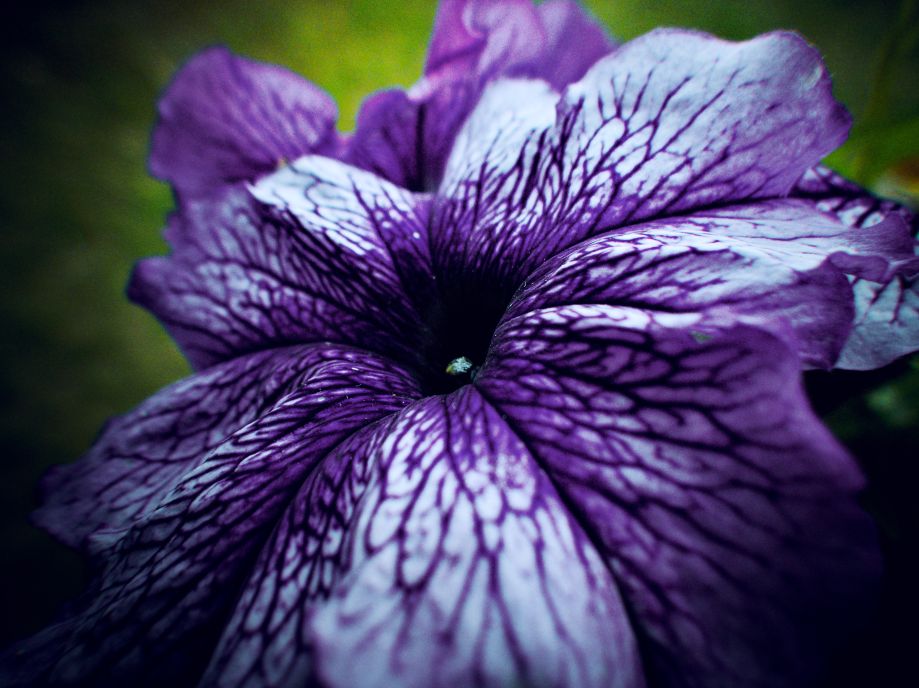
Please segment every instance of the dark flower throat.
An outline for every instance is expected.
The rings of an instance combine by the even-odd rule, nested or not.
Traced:
[[[484,365],[495,329],[509,302],[510,297],[493,290],[476,290],[471,292],[453,294],[449,297],[440,299],[428,309],[423,347],[424,370],[420,376],[424,394],[441,394],[448,393],[473,381],[477,372]]]

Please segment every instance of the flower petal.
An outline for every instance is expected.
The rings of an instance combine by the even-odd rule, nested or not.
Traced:
[[[53,468],[42,483],[46,501],[32,517],[38,524],[71,546],[94,547],[90,536],[101,531],[123,528],[143,517],[173,488],[183,475],[230,435],[272,407],[315,369],[337,358],[361,361],[358,353],[312,345],[271,350],[237,358],[169,386],[144,402],[133,411],[109,422],[92,448],[81,461]]]
[[[355,134],[349,142],[345,158],[348,162],[371,171],[399,185],[418,191],[434,188],[439,180],[457,132],[478,99],[484,83],[498,75],[527,63],[539,54],[545,38],[531,0],[499,0],[495,2],[476,0],[443,0],[439,6],[424,77],[409,93],[398,89],[377,93],[366,100],[358,115]]]
[[[671,313],[718,312],[756,316],[758,324],[782,334],[792,325],[803,362],[809,367],[832,368],[849,335],[854,311],[846,271],[879,278],[912,261],[911,239],[901,221],[893,217],[878,225],[870,235],[850,227],[801,200],[784,200],[715,209],[636,225],[588,239],[548,261],[531,275],[509,309],[510,317],[548,306],[584,303],[637,307]]]
[[[609,573],[523,444],[471,386],[450,396],[428,398],[383,423],[373,437],[324,465],[324,473],[308,483],[275,534],[224,637],[223,650],[210,675],[214,685],[280,686],[304,685],[314,672],[325,686],[642,686],[643,681],[629,622]],[[308,647],[314,656],[312,668],[305,651]]]
[[[177,74],[160,101],[151,147],[150,168],[153,175],[172,183],[182,198],[205,195],[233,182],[251,180],[276,169],[280,161],[291,160],[308,153],[332,153],[339,144],[335,130],[337,111],[334,101],[320,89],[285,69],[236,56],[224,48],[216,47],[206,50],[193,57]]]
[[[129,284],[129,296],[159,317],[194,365],[200,369],[235,355],[279,345],[327,340],[371,349],[413,361],[421,328],[410,295],[428,262],[423,206],[417,206],[411,194],[370,174],[326,158],[309,155],[248,189],[233,186],[215,198],[187,203],[175,217],[167,233],[174,255],[140,261]],[[415,270],[407,284],[399,269]]]
[[[342,568],[348,564],[347,545],[356,507],[367,487],[379,451],[393,425],[391,418],[357,432],[329,454],[308,478],[276,526],[255,565],[223,633],[200,686],[236,687],[308,685],[313,663],[307,632],[306,619],[315,605],[328,595]]]
[[[475,382],[527,444],[584,527],[600,544],[634,618],[651,678],[667,686],[805,686],[827,652],[864,612],[879,565],[876,538],[870,520],[853,499],[862,482],[856,465],[813,416],[801,391],[798,359],[783,342],[761,329],[627,307],[581,305],[548,308],[506,320],[499,329],[488,361]]]
[[[852,278],[856,311],[852,333],[843,350],[837,365],[841,368],[866,370],[880,367],[919,349],[919,278],[914,274],[898,274],[890,279]],[[881,223],[888,222],[891,216],[899,218],[912,227],[913,237],[919,235],[919,218],[902,206],[873,196],[860,187],[821,165],[807,172],[792,192],[793,197],[806,199],[822,211],[834,214],[850,226],[863,229],[869,236],[876,233]],[[919,255],[919,242],[913,242],[913,250]]]
[[[425,69],[426,76],[448,73],[452,76],[461,76],[471,73],[478,75],[502,71],[527,63],[538,56],[545,41],[545,34],[532,0],[440,0]]]
[[[852,370],[869,370],[886,365],[901,357],[919,350],[919,277],[899,275],[888,281],[881,282],[859,279],[853,281],[853,289],[855,296],[855,314],[853,330],[840,355],[837,367]]]
[[[423,79],[407,92],[398,89],[380,92],[367,99],[360,110],[354,137],[349,141],[345,160],[376,173],[393,182],[413,190],[432,190],[438,185],[457,133],[489,81],[504,75],[523,75],[546,80],[560,89],[583,75],[589,67],[614,48],[605,31],[575,4],[566,0],[552,0],[535,8],[530,0],[444,0],[440,4]]]
[[[811,201],[819,210],[835,215],[851,227],[868,227],[878,224],[891,215],[899,216],[907,225],[916,225],[916,216],[906,208],[892,201],[875,197],[863,188],[823,165],[817,165],[806,172],[791,191],[790,197]]]
[[[549,0],[536,6],[529,0],[442,0],[439,6],[425,70],[426,78],[449,76],[456,79],[474,75],[481,85],[486,80],[501,75],[524,75],[545,80],[558,89],[578,79],[598,60],[616,48],[604,28],[575,2],[568,0]],[[423,92],[430,85],[423,80],[415,89]]]
[[[490,87],[459,134],[446,171],[432,225],[433,250],[445,276],[471,270],[491,272],[499,282],[518,282],[540,262],[575,242],[600,231],[656,217],[683,214],[700,207],[785,195],[802,173],[845,139],[849,118],[832,97],[827,73],[816,51],[794,34],[775,33],[737,44],[692,32],[660,29],[628,43],[598,63],[557,101],[539,83],[503,82]]]
[[[415,191],[424,191],[436,183],[452,142],[452,138],[468,111],[467,102],[472,96],[468,86],[461,83],[442,88],[428,99],[436,102],[433,107],[427,100],[412,99],[409,94],[400,89],[385,90],[374,94],[364,101],[358,114],[355,133],[348,142],[344,158],[349,163],[372,172],[400,186]]]
[[[601,58],[613,51],[615,45],[610,39],[605,30],[576,3],[571,0],[548,0],[537,6],[537,11],[546,34],[546,45],[539,58],[540,68],[532,74],[549,82],[554,88],[559,90],[583,77],[586,71]]]
[[[402,408],[419,393],[413,381],[400,369],[375,356],[325,347],[318,351],[320,358],[293,390],[275,403],[272,409],[233,434],[183,475],[154,508],[121,532],[107,532],[109,548],[100,579],[90,591],[85,608],[60,625],[67,630],[66,639],[52,638],[59,648],[55,664],[35,666],[30,660],[43,661],[41,648],[31,648],[35,656],[13,657],[26,665],[19,670],[37,684],[61,682],[94,685],[134,685],[140,678],[145,685],[167,685],[169,681],[199,672],[212,648],[224,614],[232,603],[254,558],[303,480],[339,444],[364,427]]]
[[[349,565],[330,596],[309,621],[319,677],[328,686],[489,686],[493,685],[630,686],[643,685],[631,632],[613,582],[588,540],[572,520],[554,489],[498,414],[471,386],[451,396],[428,398],[397,416],[378,458],[375,480],[367,489],[355,518]]]

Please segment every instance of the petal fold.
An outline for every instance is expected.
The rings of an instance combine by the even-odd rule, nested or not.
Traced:
[[[852,332],[836,365],[843,369],[866,370],[878,368],[919,349],[919,270],[905,270],[891,276],[851,277],[856,311]],[[878,232],[891,225],[891,218],[897,218],[912,229],[911,251],[919,255],[919,218],[903,206],[877,197],[825,167],[819,166],[807,172],[792,191],[791,196],[813,204],[822,211],[836,215],[849,226],[862,230],[866,241],[874,241]]]

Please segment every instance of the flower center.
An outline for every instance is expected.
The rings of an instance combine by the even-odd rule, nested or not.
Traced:
[[[510,299],[496,290],[458,290],[446,297],[442,296],[428,306],[423,354],[425,368],[420,377],[424,394],[442,394],[450,392],[474,381],[476,373],[486,361],[489,346],[497,324]]]

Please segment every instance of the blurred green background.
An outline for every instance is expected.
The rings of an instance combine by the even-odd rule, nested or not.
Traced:
[[[220,43],[259,59],[284,64],[327,89],[341,105],[341,129],[351,129],[361,98],[377,88],[414,82],[421,69],[435,5],[417,0],[161,2],[134,1],[37,2],[0,11],[0,161],[0,324],[0,538],[4,560],[0,590],[0,646],[45,624],[65,600],[79,591],[85,575],[77,557],[27,525],[37,479],[50,464],[72,460],[84,451],[107,416],[127,410],[155,390],[189,372],[175,346],[151,316],[126,302],[122,291],[131,266],[140,257],[166,251],[159,230],[172,201],[168,187],[146,176],[145,160],[156,98],[182,60],[205,45]],[[854,113],[856,124],[850,141],[828,160],[836,169],[887,195],[915,205],[919,192],[919,13],[916,2],[684,0],[595,0],[585,3],[619,39],[628,39],[659,25],[692,26],[739,40],[773,28],[795,28],[820,48],[833,75],[837,97]],[[881,376],[883,384],[853,396],[828,414],[827,420],[861,460],[872,483],[866,500],[881,524],[891,565],[882,614],[838,663],[833,684],[861,685],[859,676],[872,676],[871,685],[899,686],[911,650],[896,626],[916,618],[915,570],[908,555],[917,552],[916,462],[919,428],[919,367],[906,361]]]

